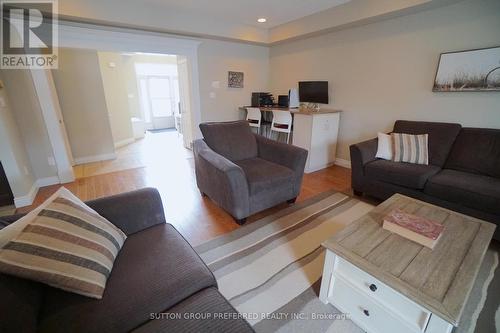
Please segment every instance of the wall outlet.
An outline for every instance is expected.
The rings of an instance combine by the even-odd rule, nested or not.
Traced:
[[[0,97],[0,106],[1,108],[5,108],[6,107],[6,103],[4,98],[2,97]]]
[[[50,156],[49,158],[48,156],[48,164],[51,166],[55,166],[56,164],[54,157]]]
[[[30,173],[27,167],[25,166],[23,166],[24,173],[26,176],[30,174]]]
[[[216,97],[216,93],[215,92],[211,92],[210,91],[209,96],[211,99],[215,99]]]
[[[213,81],[211,84],[212,88],[217,89],[221,88],[220,87],[220,81]]]
[[[116,63],[114,62],[109,62],[108,66],[111,68],[115,68],[116,67]]]

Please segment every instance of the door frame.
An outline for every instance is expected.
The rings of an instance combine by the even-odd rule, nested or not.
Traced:
[[[93,49],[101,51],[157,53],[185,56],[188,60],[189,75],[191,86],[190,100],[191,104],[191,127],[195,137],[200,138],[199,126],[201,119],[198,60],[198,48],[201,41],[195,38],[181,37],[161,33],[75,22],[59,20],[58,32],[59,36],[59,47],[65,47],[79,49]],[[57,129],[57,135],[51,135],[50,139],[56,162],[60,182],[66,182],[74,180],[74,175],[72,167],[72,157],[63,136],[58,134],[64,130],[59,115],[60,107],[51,71],[47,70],[31,70],[34,85],[37,92],[39,101],[43,111],[43,116],[47,129]]]

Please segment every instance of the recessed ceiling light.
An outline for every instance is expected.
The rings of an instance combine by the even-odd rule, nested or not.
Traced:
[[[264,23],[268,20],[265,18],[258,18],[257,22],[258,21],[260,23]]]

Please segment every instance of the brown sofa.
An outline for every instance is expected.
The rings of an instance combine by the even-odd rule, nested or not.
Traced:
[[[63,291],[35,282],[0,274],[0,332],[146,332],[254,332],[245,320],[236,318],[228,320],[216,319],[216,314],[226,314],[237,317],[238,313],[219,292],[214,276],[189,244],[172,225],[166,223],[159,193],[154,189],[145,189],[128,193],[87,202],[87,204],[126,233],[128,237],[116,260],[102,300],[98,300]],[[0,219],[0,228],[19,219],[18,215]],[[202,313],[209,316],[206,320],[189,319],[190,313]],[[178,316],[173,319],[159,313],[170,313]]]
[[[500,225],[500,129],[464,128],[459,124],[410,121],[398,120],[395,124],[392,132],[416,134],[429,134],[429,165],[420,165],[388,161],[375,158],[378,142],[376,138],[350,146],[352,170],[352,186],[356,194],[364,194],[384,200],[396,193],[400,193]],[[500,241],[500,228],[496,228],[494,238]]]

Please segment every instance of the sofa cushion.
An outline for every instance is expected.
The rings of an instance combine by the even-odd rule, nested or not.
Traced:
[[[411,121],[397,120],[395,123],[393,132],[397,133],[418,134],[428,134],[429,156],[429,163],[436,166],[443,167],[449,154],[453,144],[461,128],[461,124],[447,123],[426,122],[416,121]]]
[[[192,248],[170,224],[161,224],[129,236],[116,259],[114,268],[108,280],[107,287],[101,301],[54,289],[46,293],[42,312],[39,318],[41,332],[124,332],[132,330],[149,320],[151,313],[163,311],[202,289],[217,285],[213,275]]]
[[[500,215],[500,179],[495,178],[482,175],[473,174],[455,170],[445,169],[431,178],[428,182],[424,190],[426,194],[448,201],[460,204],[464,206],[498,215]]]
[[[500,129],[470,128],[463,128],[457,138],[446,163],[446,168],[485,175],[493,177],[500,178]]]
[[[238,319],[238,313],[220,293],[214,288],[207,288],[197,293],[161,314],[155,314],[155,320],[150,321],[132,332],[134,333],[179,332],[216,333],[249,332],[254,332],[250,325],[243,319]],[[194,315],[199,315],[201,319],[189,319]]]
[[[393,141],[394,149],[393,161],[398,162],[404,162],[417,164],[429,165],[428,150],[428,134],[424,134],[416,135],[400,133],[392,133],[391,138],[392,136]]]
[[[74,200],[68,196],[61,195],[50,199],[50,203],[29,220],[20,233],[0,249],[0,271],[4,273],[48,284],[48,285],[82,295],[98,299],[102,298],[108,277],[112,270],[115,259],[126,238],[125,234],[121,230],[80,201]],[[21,224],[22,219],[11,225]],[[0,232],[7,231],[8,226]],[[63,188],[58,191],[68,191]]]
[[[234,162],[243,169],[249,186],[250,194],[254,195],[270,189],[276,189],[293,188],[294,173],[293,170],[275,163],[259,158],[254,158]]]
[[[248,122],[244,121],[236,121],[234,122],[223,122],[203,123],[199,126],[205,141],[212,150],[232,161],[236,161],[246,159],[257,157],[258,151],[256,139],[250,128]]]
[[[368,178],[414,189],[423,189],[428,179],[440,171],[439,167],[432,165],[423,165],[397,162],[382,160],[376,160],[365,165],[365,174]]]

